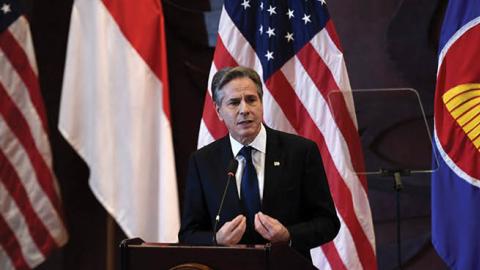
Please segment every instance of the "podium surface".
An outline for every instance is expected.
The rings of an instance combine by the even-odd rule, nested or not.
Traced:
[[[121,270],[132,270],[136,269],[147,270],[173,269],[177,270],[186,269],[209,269],[216,270],[229,269],[234,270],[239,269],[247,269],[251,270],[260,269],[278,270],[289,269],[316,269],[311,262],[285,244],[279,245],[245,245],[223,246],[193,246],[176,244],[146,243],[140,238],[123,240],[120,246],[121,252]]]

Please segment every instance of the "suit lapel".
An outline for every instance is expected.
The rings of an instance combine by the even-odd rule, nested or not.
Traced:
[[[217,168],[221,171],[217,172],[221,174],[221,175],[225,175],[229,162],[232,160],[233,156],[230,143],[229,137],[228,135],[223,138],[222,139],[220,147],[219,146],[220,151],[220,155],[221,165],[223,166],[217,166]]]
[[[284,155],[282,152],[282,146],[279,139],[277,134],[272,130],[266,126],[267,136],[267,143],[265,164],[264,187],[262,205],[262,211],[267,212],[271,209],[275,207],[273,200],[275,192],[282,176],[282,170],[284,162]]]
[[[239,198],[236,183],[234,178],[229,184],[222,212],[231,214],[231,216],[225,216],[224,214],[225,221],[229,221],[237,215],[241,213],[240,200]],[[227,169],[230,161],[234,158],[231,148],[230,140],[228,134],[223,140],[220,148],[221,150],[221,154],[222,166],[218,166],[221,171],[218,172],[222,179],[226,179]],[[222,181],[222,185],[219,190],[224,190],[226,182]]]

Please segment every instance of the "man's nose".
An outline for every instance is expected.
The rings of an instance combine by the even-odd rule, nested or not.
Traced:
[[[243,99],[240,102],[239,108],[239,112],[242,114],[246,114],[249,113],[250,109],[250,108],[247,102]]]

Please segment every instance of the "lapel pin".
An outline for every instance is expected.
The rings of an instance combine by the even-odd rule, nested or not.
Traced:
[[[274,161],[274,166],[280,166],[280,162],[278,161]]]

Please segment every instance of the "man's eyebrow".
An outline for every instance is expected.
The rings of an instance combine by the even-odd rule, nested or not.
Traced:
[[[238,101],[242,99],[239,97],[229,97],[231,98],[227,98],[226,101],[227,102]]]

